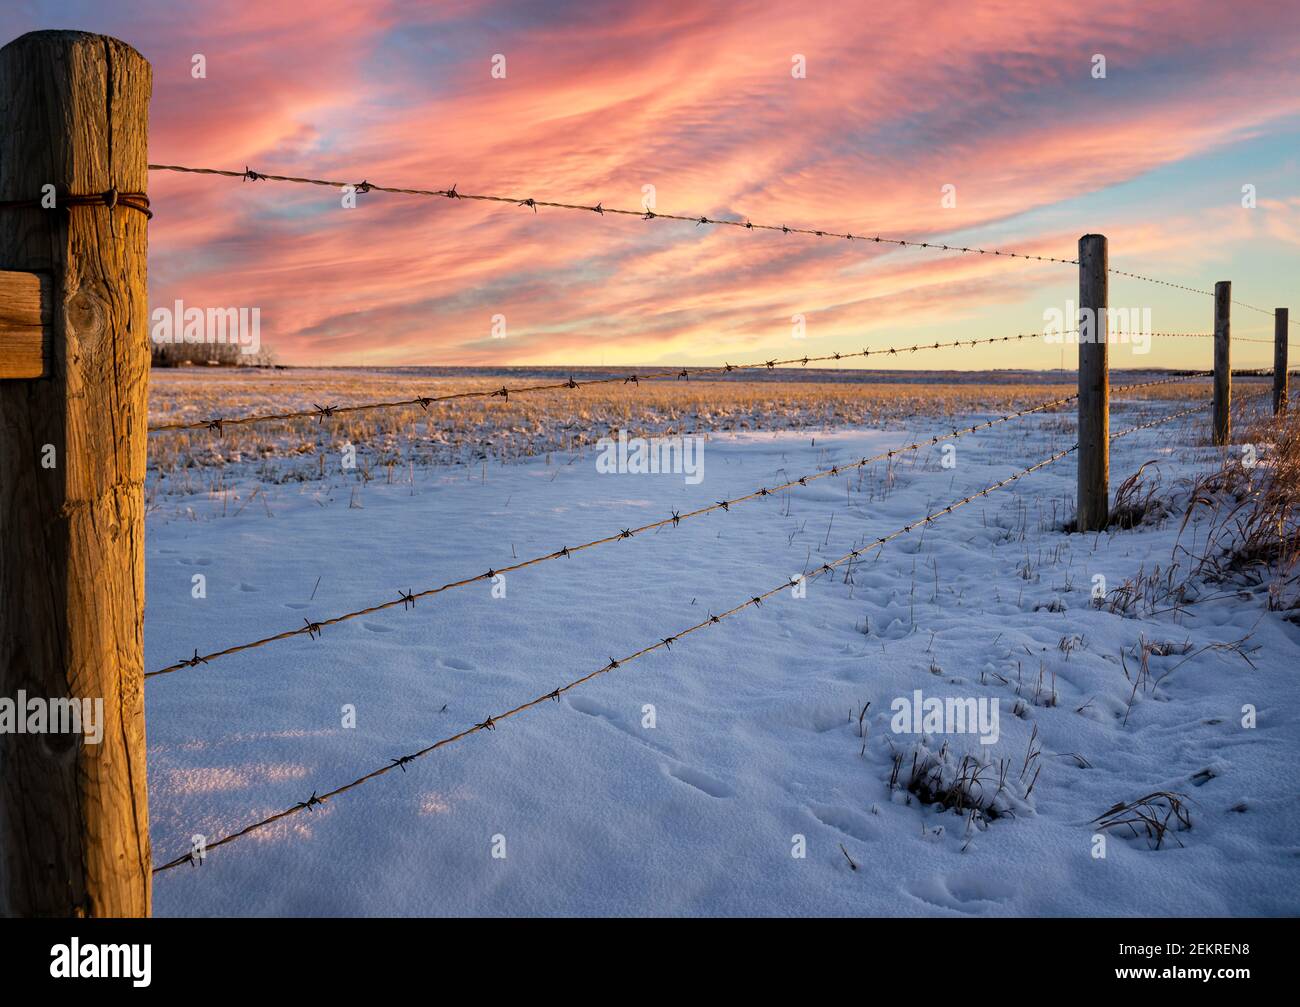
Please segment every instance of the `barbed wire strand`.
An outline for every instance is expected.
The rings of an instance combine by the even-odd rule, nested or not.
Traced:
[[[736,371],[771,370],[790,365],[884,355],[893,356],[926,350],[965,347],[1038,338],[1041,333],[1021,333],[1016,335],[978,339],[916,344],[904,347],[888,347],[854,352],[771,360],[738,365],[728,364],[689,368],[685,367],[578,381],[571,377],[566,381],[476,390],[351,405],[315,405],[313,409],[232,417],[215,417],[197,421],[156,424],[149,427],[148,432],[209,429],[221,433],[228,426],[309,418],[322,420],[341,414],[418,405],[427,410],[430,404],[463,399],[500,397],[508,401],[510,396],[544,391],[567,390],[606,384],[638,384],[643,381],[682,379],[708,374],[726,374]]]
[[[1193,406],[1170,414],[1166,414],[1156,418],[1151,421],[1133,426],[1110,436],[1110,440],[1113,441],[1122,437],[1169,422],[1194,413],[1204,411],[1210,403],[1208,400],[1204,402],[1200,402]]]
[[[1231,303],[1236,306],[1243,307],[1250,310],[1276,318],[1276,309],[1267,309],[1260,307],[1238,300],[1233,300]],[[1300,324],[1295,320],[1288,318],[1288,324],[1293,325]]]
[[[712,218],[702,214],[667,214],[648,209],[638,210],[547,200],[525,197],[459,192],[456,184],[447,189],[407,188],[377,185],[368,181],[352,182],[258,172],[246,167],[243,171],[162,164],[148,164],[148,170],[238,178],[247,181],[274,181],[342,189],[349,187],[356,193],[380,192],[417,196],[503,203],[537,211],[542,208],[589,212],[601,215],[632,216],[647,220],[658,219],[705,225],[725,226],[835,239],[856,240],[874,243],[985,255],[1061,264],[1078,265],[1078,260],[954,244],[833,231],[829,229],[754,223],[748,219],[739,220]],[[1123,270],[1108,268],[1110,273],[1199,294],[1213,296],[1212,292]],[[1271,316],[1274,312],[1241,301],[1233,303]]]
[[[1204,410],[1213,404],[1213,398],[1207,398],[1190,407],[1171,414],[1165,414],[1148,422],[1134,426],[1110,436],[1112,440]],[[1250,394],[1234,395],[1230,406],[1241,408],[1270,399],[1272,395],[1272,388],[1267,388]]]
[[[772,370],[779,367],[878,355],[892,356],[934,349],[968,347],[1043,337],[1042,333],[1020,333],[1010,336],[918,344],[902,347],[887,347],[854,352],[771,360],[755,363],[674,369],[578,381],[572,378],[559,382],[475,390],[434,396],[417,396],[405,399],[332,406],[315,405],[312,409],[231,417],[213,417],[196,421],[156,424],[148,427],[149,433],[188,430],[215,430],[220,433],[228,426],[313,418],[321,421],[341,414],[384,409],[418,406],[427,409],[430,404],[455,400],[500,397],[507,400],[512,395],[561,390],[574,390],[587,386],[673,379],[682,379],[709,374],[725,374],[735,371]],[[1202,335],[1195,333],[1152,333],[1161,336]]]
[[[1110,386],[1108,394],[1112,396],[1118,392],[1123,392],[1181,382],[1199,378],[1213,377],[1213,371],[1196,371],[1165,378],[1114,386]],[[1077,398],[1076,394],[1070,398]]]
[[[1174,282],[1159,279],[1140,274],[1108,267],[1108,272],[1112,274],[1210,297],[1215,297],[1214,292]],[[1233,299],[1230,304],[1275,317],[1276,309],[1267,309],[1242,301]],[[1300,325],[1300,321],[1288,318],[1289,325]]]
[[[1270,377],[1274,375],[1276,369],[1270,368],[1256,368],[1252,369],[1234,369],[1230,372],[1232,377]],[[1298,372],[1294,370],[1289,370],[1287,375],[1294,375]]]
[[[1189,333],[1156,332],[1148,334],[1152,336],[1195,338],[1212,338],[1216,333]],[[1239,342],[1265,344],[1271,346],[1275,345],[1276,339],[1233,336],[1229,341],[1234,344]],[[1290,348],[1300,348],[1300,343],[1287,343]]]
[[[1079,261],[998,249],[989,249],[860,233],[844,232],[818,228],[755,223],[748,219],[711,218],[702,214],[676,214],[660,213],[650,209],[635,210],[605,206],[601,203],[590,205],[525,197],[460,192],[455,184],[448,189],[406,188],[377,185],[368,181],[350,182],[264,173],[246,168],[242,171],[159,164],[149,164],[148,170],[221,176],[251,181],[273,181],[320,186],[341,190],[348,186],[358,193],[375,192],[509,204],[537,211],[542,208],[589,212],[599,215],[630,216],[648,220],[667,220],[703,225],[728,226],[754,231],[769,231],[791,234],[940,250],[1075,265]]]

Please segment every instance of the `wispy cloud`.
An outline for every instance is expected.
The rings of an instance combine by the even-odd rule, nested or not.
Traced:
[[[0,14],[6,34],[70,23],[131,41],[155,66],[152,160],[494,192],[635,207],[653,184],[659,209],[931,239],[938,236],[1070,257],[1079,233],[1107,228],[1113,257],[1140,271],[1180,278],[1221,264],[1223,251],[1297,259],[1300,186],[1274,171],[1255,211],[1240,208],[1238,174],[1211,163],[1217,153],[1300,133],[1300,71],[1293,61],[1300,14],[1293,4],[1149,3],[842,3],[825,12],[801,3],[421,3],[372,0],[291,5],[176,0],[114,13],[99,6],[35,2]],[[150,291],[156,303],[262,306],[263,336],[286,362],[691,362],[789,348],[791,315],[803,313],[818,350],[850,349],[951,326],[973,336],[1032,328],[1074,280],[1068,268],[665,223],[368,193],[350,211],[327,189],[154,173]],[[1126,185],[1184,165],[1176,183],[1140,202],[1126,196]],[[207,57],[207,79],[190,76],[192,54]],[[490,339],[491,318],[506,316],[507,339]],[[1105,80],[1090,75],[1094,53],[1107,57]],[[941,186],[955,185],[956,207],[941,206]],[[791,76],[794,56],[806,58],[806,79]],[[505,79],[490,75],[495,55],[505,56]],[[975,362],[1014,365],[987,350]]]

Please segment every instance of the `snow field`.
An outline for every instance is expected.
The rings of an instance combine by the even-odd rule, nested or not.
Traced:
[[[1172,556],[1181,513],[1162,523],[1104,535],[1062,535],[1059,524],[1073,512],[1074,456],[1070,456],[864,557],[850,568],[769,600],[363,786],[211,852],[200,869],[178,868],[154,878],[158,914],[585,914],[910,915],[1295,913],[1296,628],[1247,593],[1156,616],[1128,617],[1092,605],[1093,576],[1112,587]],[[542,694],[837,557],[1072,444],[1069,423],[1039,415],[956,440],[956,468],[943,469],[939,447],[506,575],[504,598],[481,582],[387,611],[148,681],[146,693],[155,861],[183,854],[197,832],[214,839]],[[598,474],[594,452],[414,472],[410,482],[259,484],[252,472],[235,481],[236,499],[168,496],[148,518],[146,669],[316,620],[710,503],[989,417],[988,413],[876,430],[734,434],[710,439],[699,486],[673,475]],[[942,751],[1009,765],[1011,814],[981,824],[889,788],[895,752]],[[1112,485],[1154,458],[1165,489],[1220,463],[1193,417],[1117,440],[1112,448]],[[894,734],[890,703],[919,689],[927,696],[998,699],[1000,737]],[[1114,805],[1161,789],[1188,794],[1193,825],[1160,847],[1111,831],[1100,860],[1092,820]],[[1113,430],[1178,407],[1177,402],[1115,407]],[[1169,653],[1147,653],[1151,677],[1135,693],[1132,679],[1143,640]],[[1038,779],[1027,797],[1020,772],[1034,739]],[[1244,639],[1253,666],[1233,650],[1202,648]],[[1258,710],[1258,727],[1241,727],[1243,704]],[[193,575],[206,577],[206,598],[193,598]]]

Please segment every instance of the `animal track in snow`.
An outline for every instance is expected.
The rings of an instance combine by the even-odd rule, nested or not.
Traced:
[[[439,658],[438,660],[441,665],[452,670],[468,672],[476,670],[474,666],[468,662],[455,658]]]
[[[698,790],[711,797],[718,799],[725,799],[734,796],[734,790],[727,785],[699,771],[686,766],[672,766],[668,764],[663,764],[662,769],[669,776]]]
[[[847,836],[860,841],[869,842],[874,838],[864,816],[847,808],[830,805],[809,805],[809,811],[823,824]]]
[[[1009,899],[1013,893],[1007,886],[989,879],[958,875],[936,876],[910,886],[910,894],[920,900],[936,907],[968,914],[979,915]]]
[[[591,717],[600,720],[660,754],[672,757],[671,752],[647,736],[654,732],[629,725],[613,710],[585,696],[579,695],[570,695],[565,698],[572,709]]]

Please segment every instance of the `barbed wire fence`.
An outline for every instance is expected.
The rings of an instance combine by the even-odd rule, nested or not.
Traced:
[[[192,656],[144,674],[147,679],[208,665],[222,658],[300,636],[319,641],[328,627],[390,609],[414,610],[417,602],[445,592],[626,540],[711,514],[729,514],[733,508],[906,455],[941,443],[1080,401],[1074,393],[1003,413],[986,421],[952,429],[855,461],[820,469],[728,499],[638,525],[418,591],[411,589],[365,607],[320,619],[305,618],[301,626],[201,654],[195,647]],[[932,342],[736,364],[660,369],[582,380],[552,381],[339,405],[313,404],[313,408],[206,418],[150,424],[149,433],[206,430],[221,435],[230,426],[314,419],[319,423],[339,415],[416,406],[426,411],[435,404],[468,399],[492,399],[609,385],[639,386],[642,382],[676,381],[705,376],[716,377],[874,357],[883,358],[1044,338],[1045,333],[1031,332],[997,337]],[[672,214],[532,198],[461,192],[455,185],[447,189],[414,189],[265,173],[246,168],[243,172],[172,165],[150,165],[150,169],[238,178],[247,181],[271,181],[436,198],[505,203],[533,210],[552,209],[768,231],[1074,265],[1080,260],[817,228],[766,224],[696,215]],[[731,608],[689,626],[558,687],[371,770],[346,783],[310,797],[206,843],[204,853],[315,807],[429,754],[559,698],[575,688],[749,609],[758,607],[793,584],[790,580],[754,593]],[[835,569],[1078,451],[1078,443],[824,564],[805,576],[811,580],[834,573]],[[1212,371],[1191,371],[1107,388],[1112,395],[1216,376]],[[1204,401],[1109,435],[1112,441],[1202,412],[1208,403]],[[1211,292],[1113,268],[1110,273],[1200,294]],[[200,860],[193,850],[153,868],[154,874]],[[1157,332],[1149,335],[1172,338],[1215,338],[1216,332]],[[1236,371],[1241,375],[1267,374],[1271,371]],[[1274,341],[1244,337],[1240,341],[1266,343]],[[1080,336],[1077,330],[1060,336]]]
[[[149,912],[149,877],[197,860],[194,852],[151,865],[146,813],[144,714],[137,677],[155,678],[300,635],[320,640],[325,627],[400,606],[507,572],[545,563],[750,503],[957,438],[1073,404],[1079,408],[1075,443],[888,532],[806,573],[808,580],[829,577],[857,560],[1074,454],[1079,458],[1077,528],[1088,531],[1106,528],[1107,463],[1110,442],[1214,407],[1212,444],[1226,450],[1230,426],[1229,308],[1234,305],[1275,318],[1273,388],[1275,414],[1287,407],[1286,331],[1298,321],[1232,297],[1228,280],[1211,291],[1109,266],[1104,235],[1084,235],[1074,257],[1045,255],[1035,248],[985,247],[855,230],[844,223],[824,227],[688,213],[663,213],[648,202],[639,209],[561,199],[434,187],[408,188],[257,171],[147,163],[148,64],[135,49],[116,39],[79,32],[35,32],[3,47],[5,104],[18,118],[2,137],[7,170],[0,209],[11,221],[7,273],[18,273],[26,291],[102,284],[114,296],[88,300],[24,325],[22,369],[0,359],[0,377],[35,381],[5,399],[8,427],[27,433],[48,432],[71,457],[52,470],[36,458],[41,436],[8,437],[0,453],[0,483],[19,482],[44,467],[52,488],[15,511],[16,528],[0,547],[6,592],[30,606],[29,637],[39,647],[60,641],[21,670],[56,696],[74,687],[98,688],[120,701],[119,731],[99,758],[73,767],[77,778],[50,776],[50,759],[27,760],[15,770],[49,805],[25,799],[7,807],[6,836],[23,844],[31,875],[51,882],[27,885],[17,896],[33,915],[137,915]],[[151,171],[469,203],[494,204],[549,219],[553,210],[590,220],[619,218],[937,252],[1079,268],[1080,316],[1079,345],[1078,393],[1009,411],[843,465],[832,465],[748,493],[416,592],[413,588],[360,609],[203,654],[145,673],[138,638],[146,600],[138,570],[145,531],[144,508],[130,505],[145,488],[144,470],[131,477],[151,434],[205,430],[221,437],[228,427],[329,418],[366,411],[421,407],[463,399],[517,396],[737,373],[1046,339],[1038,332],[754,362],[487,388],[372,402],[335,403],[149,424],[137,377],[150,354],[140,339],[104,339],[97,354],[79,354],[78,311],[102,331],[137,332],[148,315],[147,225],[155,210],[144,190]],[[1108,289],[1109,277],[1129,278],[1214,298],[1213,333],[1159,333],[1176,338],[1214,338],[1214,368],[1111,387],[1106,353]],[[561,698],[567,692],[771,600],[793,584],[787,580],[743,596],[733,605],[553,689],[424,746],[204,844],[208,851],[312,809],[424,756]],[[1212,398],[1110,433],[1109,395],[1212,377]],[[90,505],[109,498],[127,502],[108,536]],[[28,235],[48,232],[63,251],[51,259]],[[111,55],[114,85],[105,95],[98,69]],[[88,143],[75,128],[88,125],[88,135],[116,137],[116,144]],[[100,421],[107,402],[119,406],[109,434]],[[73,598],[55,587],[87,581],[93,582]],[[5,647],[28,642],[6,631]],[[41,194],[51,187],[58,197],[49,207]],[[48,155],[75,148],[78,158]],[[1085,333],[1084,313],[1095,317]]]
[[[799,585],[798,576],[748,595],[733,606],[658,639],[563,684],[411,752],[393,758],[346,783],[320,793],[317,789],[307,798],[205,843],[201,854],[193,849],[153,868],[155,875],[189,863],[196,867],[208,852],[295,815],[308,811],[397,769],[405,773],[407,765],[436,751],[486,731],[494,731],[503,722],[553,701],[589,682],[658,651],[667,651],[686,637],[705,630],[751,608],[759,608],[781,592]],[[878,537],[871,542],[825,562],[802,575],[804,582],[817,580],[949,514],[1014,483],[1078,451],[1077,443],[1013,474]],[[1205,411],[1209,401],[1204,401],[1109,435],[1113,441]],[[997,420],[952,432],[951,436],[967,433],[1074,400],[1074,395],[1001,417]],[[857,463],[837,467],[807,478],[819,478],[840,473],[869,462],[869,458]],[[878,461],[923,444],[934,444],[940,437],[871,458]],[[639,530],[676,523],[677,515]],[[621,534],[587,544],[595,545],[625,537]],[[765,495],[771,491],[761,490],[733,502]],[[560,554],[553,554],[517,565],[525,566]],[[1140,382],[1129,389],[1168,382]],[[803,478],[786,484],[789,488],[804,483]],[[1175,380],[1203,376],[1195,373]],[[711,507],[693,513],[707,513]]]
[[[375,192],[422,197],[507,204],[538,212],[542,208],[653,220],[689,223],[699,226],[715,226],[890,245],[1079,266],[1079,259],[1047,256],[1012,250],[971,246],[834,229],[752,222],[748,219],[711,218],[705,214],[660,213],[649,207],[638,210],[606,207],[601,202],[593,205],[569,201],[544,200],[528,196],[460,192],[455,184],[448,188],[404,188],[379,185],[366,180],[355,182],[260,172],[247,167],[242,171],[167,164],[148,164],[148,170],[226,177],[246,181],[270,181],[324,187],[361,193]],[[1108,266],[1110,274],[1213,298],[1215,292]],[[1275,312],[1237,299],[1231,304],[1272,316]],[[1300,325],[1300,320],[1289,319],[1289,325]]]
[[[601,537],[419,591],[398,592],[398,597],[363,608],[320,620],[304,620],[304,624],[266,637],[200,655],[196,649],[191,657],[144,674],[151,678],[210,663],[220,658],[300,636],[318,639],[325,628],[357,618],[396,608],[414,609],[417,601],[454,589],[491,580],[498,575],[514,572],[546,562],[571,557],[583,551],[632,538],[640,534],[679,525],[683,522],[712,513],[729,513],[733,507],[808,485],[816,481],[840,475],[928,447],[1076,401],[1077,394],[1057,398],[1017,410],[980,423],[958,428],[851,462],[808,473],[778,484],[761,487],[743,495],[685,512],[674,511],[669,517],[633,527],[628,527]],[[1112,387],[1112,392],[1121,392],[1167,385],[1209,376],[1212,372],[1191,372],[1187,374]]]
[[[379,192],[404,195],[506,204],[533,210],[549,209],[677,222],[799,235],[820,238],[867,242],[1054,263],[1078,265],[1077,261],[1002,249],[991,249],[843,231],[834,229],[752,222],[748,219],[712,218],[704,214],[661,213],[649,207],[638,210],[577,203],[507,195],[460,192],[456,185],[443,189],[390,187],[364,181],[352,182],[265,173],[246,168],[242,171],[173,165],[149,164],[149,170],[221,176],[249,181],[272,181],[350,190],[356,193]]]

